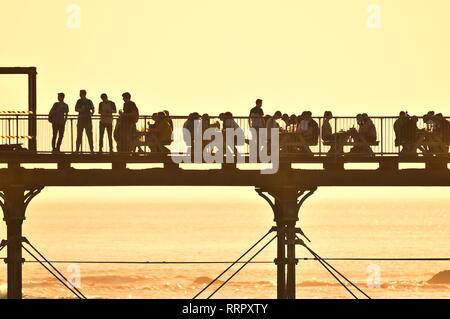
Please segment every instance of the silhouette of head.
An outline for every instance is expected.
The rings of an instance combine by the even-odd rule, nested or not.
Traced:
[[[280,118],[281,118],[282,114],[280,111],[276,111],[274,114],[273,118],[276,120]]]
[[[329,120],[333,118],[332,112],[330,111],[325,111],[324,114],[324,119],[328,119]]]
[[[358,125],[361,125],[363,122],[362,118],[362,114],[358,114],[357,113],[356,118]]]
[[[157,115],[158,119],[160,120],[165,118],[166,116],[164,112],[158,112]]]
[[[255,103],[257,107],[262,107],[263,100],[261,99],[257,99]]]
[[[131,94],[127,92],[126,92],[122,94],[123,99],[125,102],[130,101],[131,98]]]
[[[87,94],[86,90],[82,89],[81,91],[80,89],[80,96],[81,98],[85,98]]]
[[[406,112],[405,111],[401,111],[399,114],[400,117],[402,117],[406,116]]]
[[[63,93],[58,93],[57,97],[58,95],[58,101],[63,102],[65,97],[65,94]]]
[[[102,101],[106,102],[108,99],[107,94],[103,93],[104,94],[101,94],[100,98],[101,96]]]

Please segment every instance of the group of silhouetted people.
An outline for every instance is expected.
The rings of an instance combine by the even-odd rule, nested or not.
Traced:
[[[419,118],[416,116],[411,116],[405,111],[401,111],[398,117],[394,123],[395,141],[395,146],[401,147],[400,154],[403,155],[413,155],[419,150],[426,155],[433,155],[443,153],[448,153],[448,149],[450,142],[450,122],[441,113],[435,114],[435,111],[430,111],[422,117],[423,122],[425,126],[423,129],[419,129],[417,125]]]
[[[297,115],[291,115],[277,111],[272,115],[265,115],[262,107],[263,103],[262,99],[257,99],[249,114],[248,125],[252,130],[252,138],[260,142],[262,131],[267,142],[271,139],[270,129],[277,129],[280,134],[279,146],[281,152],[298,153],[312,155],[310,146],[318,145],[320,137],[324,146],[329,146],[328,155],[344,155],[344,146],[352,146],[348,154],[374,154],[371,147],[378,145],[376,126],[367,113],[356,114],[357,127],[336,131],[330,122],[333,118],[332,111],[326,111],[323,116],[321,129],[309,110]],[[139,111],[129,92],[122,93],[124,103],[114,128],[113,124],[114,114],[118,112],[116,106],[105,93],[101,94],[98,112],[100,116],[99,129],[99,151],[103,152],[104,134],[106,130],[110,153],[113,152],[113,137],[117,144],[117,152],[132,152],[146,145],[154,152],[166,153],[170,152],[167,146],[171,144],[174,125],[168,110],[155,113],[151,116],[153,123],[147,122],[145,132],[140,132],[135,128],[139,118]],[[425,154],[447,153],[450,142],[450,122],[440,113],[429,112],[422,117],[426,128],[420,130],[417,125],[419,118],[402,111],[394,122],[395,146],[401,147],[400,155],[416,154],[419,149]],[[195,136],[202,136],[206,130],[212,128],[225,134],[226,129],[238,130],[244,137],[244,133],[231,112],[220,113],[218,119],[213,119],[207,114],[192,112],[183,123],[183,138],[188,148],[188,154],[193,150]],[[80,99],[76,102],[75,109],[78,113],[76,145],[76,152],[80,151],[83,133],[85,131],[91,152],[94,151],[92,127],[92,120],[95,110],[93,102],[86,97],[86,90],[80,90]],[[49,117],[53,130],[52,146],[53,152],[59,152],[64,134],[69,108],[64,101],[64,93],[58,93],[58,100],[50,110]],[[202,139],[202,150],[212,152],[209,142]],[[237,152],[236,146],[251,142],[247,139],[243,141],[236,138],[233,151]],[[270,143],[258,143],[259,149],[265,145]]]
[[[249,114],[249,126],[257,129],[266,128],[264,129],[278,128],[280,132],[280,151],[294,152],[312,155],[310,147],[318,144],[320,134],[324,144],[331,147],[327,154],[338,155],[344,154],[344,145],[351,145],[350,154],[358,154],[373,153],[371,146],[377,145],[377,133],[375,125],[366,113],[356,115],[358,128],[353,127],[346,131],[334,132],[330,122],[333,118],[332,112],[327,110],[324,114],[321,129],[310,111],[305,111],[298,115],[294,115],[283,114],[277,110],[272,116],[268,115],[264,115],[262,108],[262,100],[258,99]]]
[[[117,150],[127,152],[131,151],[133,146],[132,141],[136,135],[136,124],[139,118],[139,111],[135,103],[131,99],[130,93],[126,92],[122,94],[123,102],[124,100],[123,109],[119,111],[119,117],[113,131],[113,117],[117,110],[115,103],[109,99],[106,93],[101,94],[98,112],[100,116],[99,133],[99,151],[103,153],[103,146],[104,134],[106,130],[109,145],[109,151],[113,153],[113,132],[117,145]],[[91,153],[94,152],[92,117],[95,113],[95,109],[92,100],[88,99],[86,90],[80,90],[80,96],[75,105],[75,111],[78,112],[77,126],[76,147],[75,152],[79,153],[82,143],[83,132],[85,132],[87,137]],[[52,126],[53,131],[52,144],[52,152],[59,153],[64,134],[67,119],[69,111],[68,105],[64,101],[65,93],[58,93],[58,101],[54,103],[49,113],[48,119]]]

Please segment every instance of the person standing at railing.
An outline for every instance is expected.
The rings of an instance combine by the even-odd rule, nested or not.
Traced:
[[[250,110],[249,117],[249,127],[254,129],[257,131],[256,132],[255,136],[251,136],[252,139],[256,139],[256,145],[260,145],[259,144],[260,129],[265,129],[264,112],[262,108],[263,100],[258,98],[255,102],[255,106]],[[259,152],[256,153],[259,154]],[[258,149],[259,151],[259,146]]]
[[[91,153],[95,152],[94,151],[93,143],[92,122],[92,116],[95,110],[92,100],[86,98],[86,90],[80,90],[80,98],[77,102],[74,110],[80,114],[78,116],[77,129],[76,150],[77,154],[80,150],[82,139],[83,131],[86,131],[86,133],[88,140]]]
[[[136,123],[138,122],[139,118],[139,111],[135,103],[136,102],[131,101],[131,94],[127,92],[122,94],[124,103],[122,112],[120,112],[121,124],[119,143],[118,142],[119,151],[124,152],[129,152],[134,151],[136,147],[134,142],[138,134],[136,127]]]
[[[50,110],[48,119],[51,124],[52,122],[52,129],[53,133],[52,142],[52,152],[55,153],[60,152],[60,149],[64,134],[65,128],[65,124],[67,120],[69,109],[68,105],[64,102],[65,94],[63,93],[58,93],[58,102],[55,102]]]
[[[99,152],[102,153],[103,151],[103,140],[105,130],[107,131],[107,135],[109,144],[109,148],[110,152],[113,152],[112,132],[113,114],[117,112],[115,103],[109,100],[107,94],[104,93],[100,95],[102,100],[99,104],[100,123],[99,126],[100,131],[99,142]]]

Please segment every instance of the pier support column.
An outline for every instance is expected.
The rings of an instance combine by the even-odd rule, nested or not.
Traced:
[[[26,208],[33,198],[40,192],[42,188],[38,188],[28,191],[22,187],[9,187],[1,191],[0,192],[0,205],[3,211],[4,217],[7,227],[7,258],[5,262],[7,263],[7,295],[8,299],[22,299],[22,266],[23,262],[22,253],[22,226],[25,216]]]
[[[296,299],[296,265],[298,261],[295,254],[296,236],[297,231],[296,227],[296,223],[299,219],[299,211],[305,200],[313,194],[317,188],[313,187],[306,189],[301,189],[297,187],[275,187],[268,189],[256,188],[257,193],[267,201],[271,207],[274,213],[274,220],[277,226],[277,257],[275,261],[277,266],[277,299]]]

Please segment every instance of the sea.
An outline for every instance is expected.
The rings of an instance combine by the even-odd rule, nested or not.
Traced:
[[[24,224],[24,236],[67,278],[67,284],[75,285],[88,298],[192,298],[274,226],[273,214],[268,204],[250,187],[227,188],[219,187],[162,187],[94,188],[46,188],[30,204]],[[320,188],[305,203],[301,209],[298,224],[310,240],[307,245],[322,258],[450,258],[450,198],[444,188],[352,188]],[[437,273],[450,269],[450,261],[328,261],[331,265],[372,298],[450,298],[450,282],[432,284],[427,282]],[[214,294],[212,298],[276,298],[276,242],[272,241],[252,262],[239,270],[243,264],[237,264],[198,297],[207,298],[235,272],[240,270],[231,280]],[[299,260],[296,270],[297,298],[354,298],[318,261],[306,259],[313,256],[303,247],[299,246],[295,249]],[[25,298],[76,298],[70,291],[24,251],[23,292]],[[2,262],[0,266],[0,296],[6,296],[6,265]],[[0,238],[6,238],[6,226],[0,223]],[[272,233],[253,252],[271,240]],[[360,292],[353,290],[358,297],[364,297]],[[6,251],[2,250],[0,257],[6,257]]]

